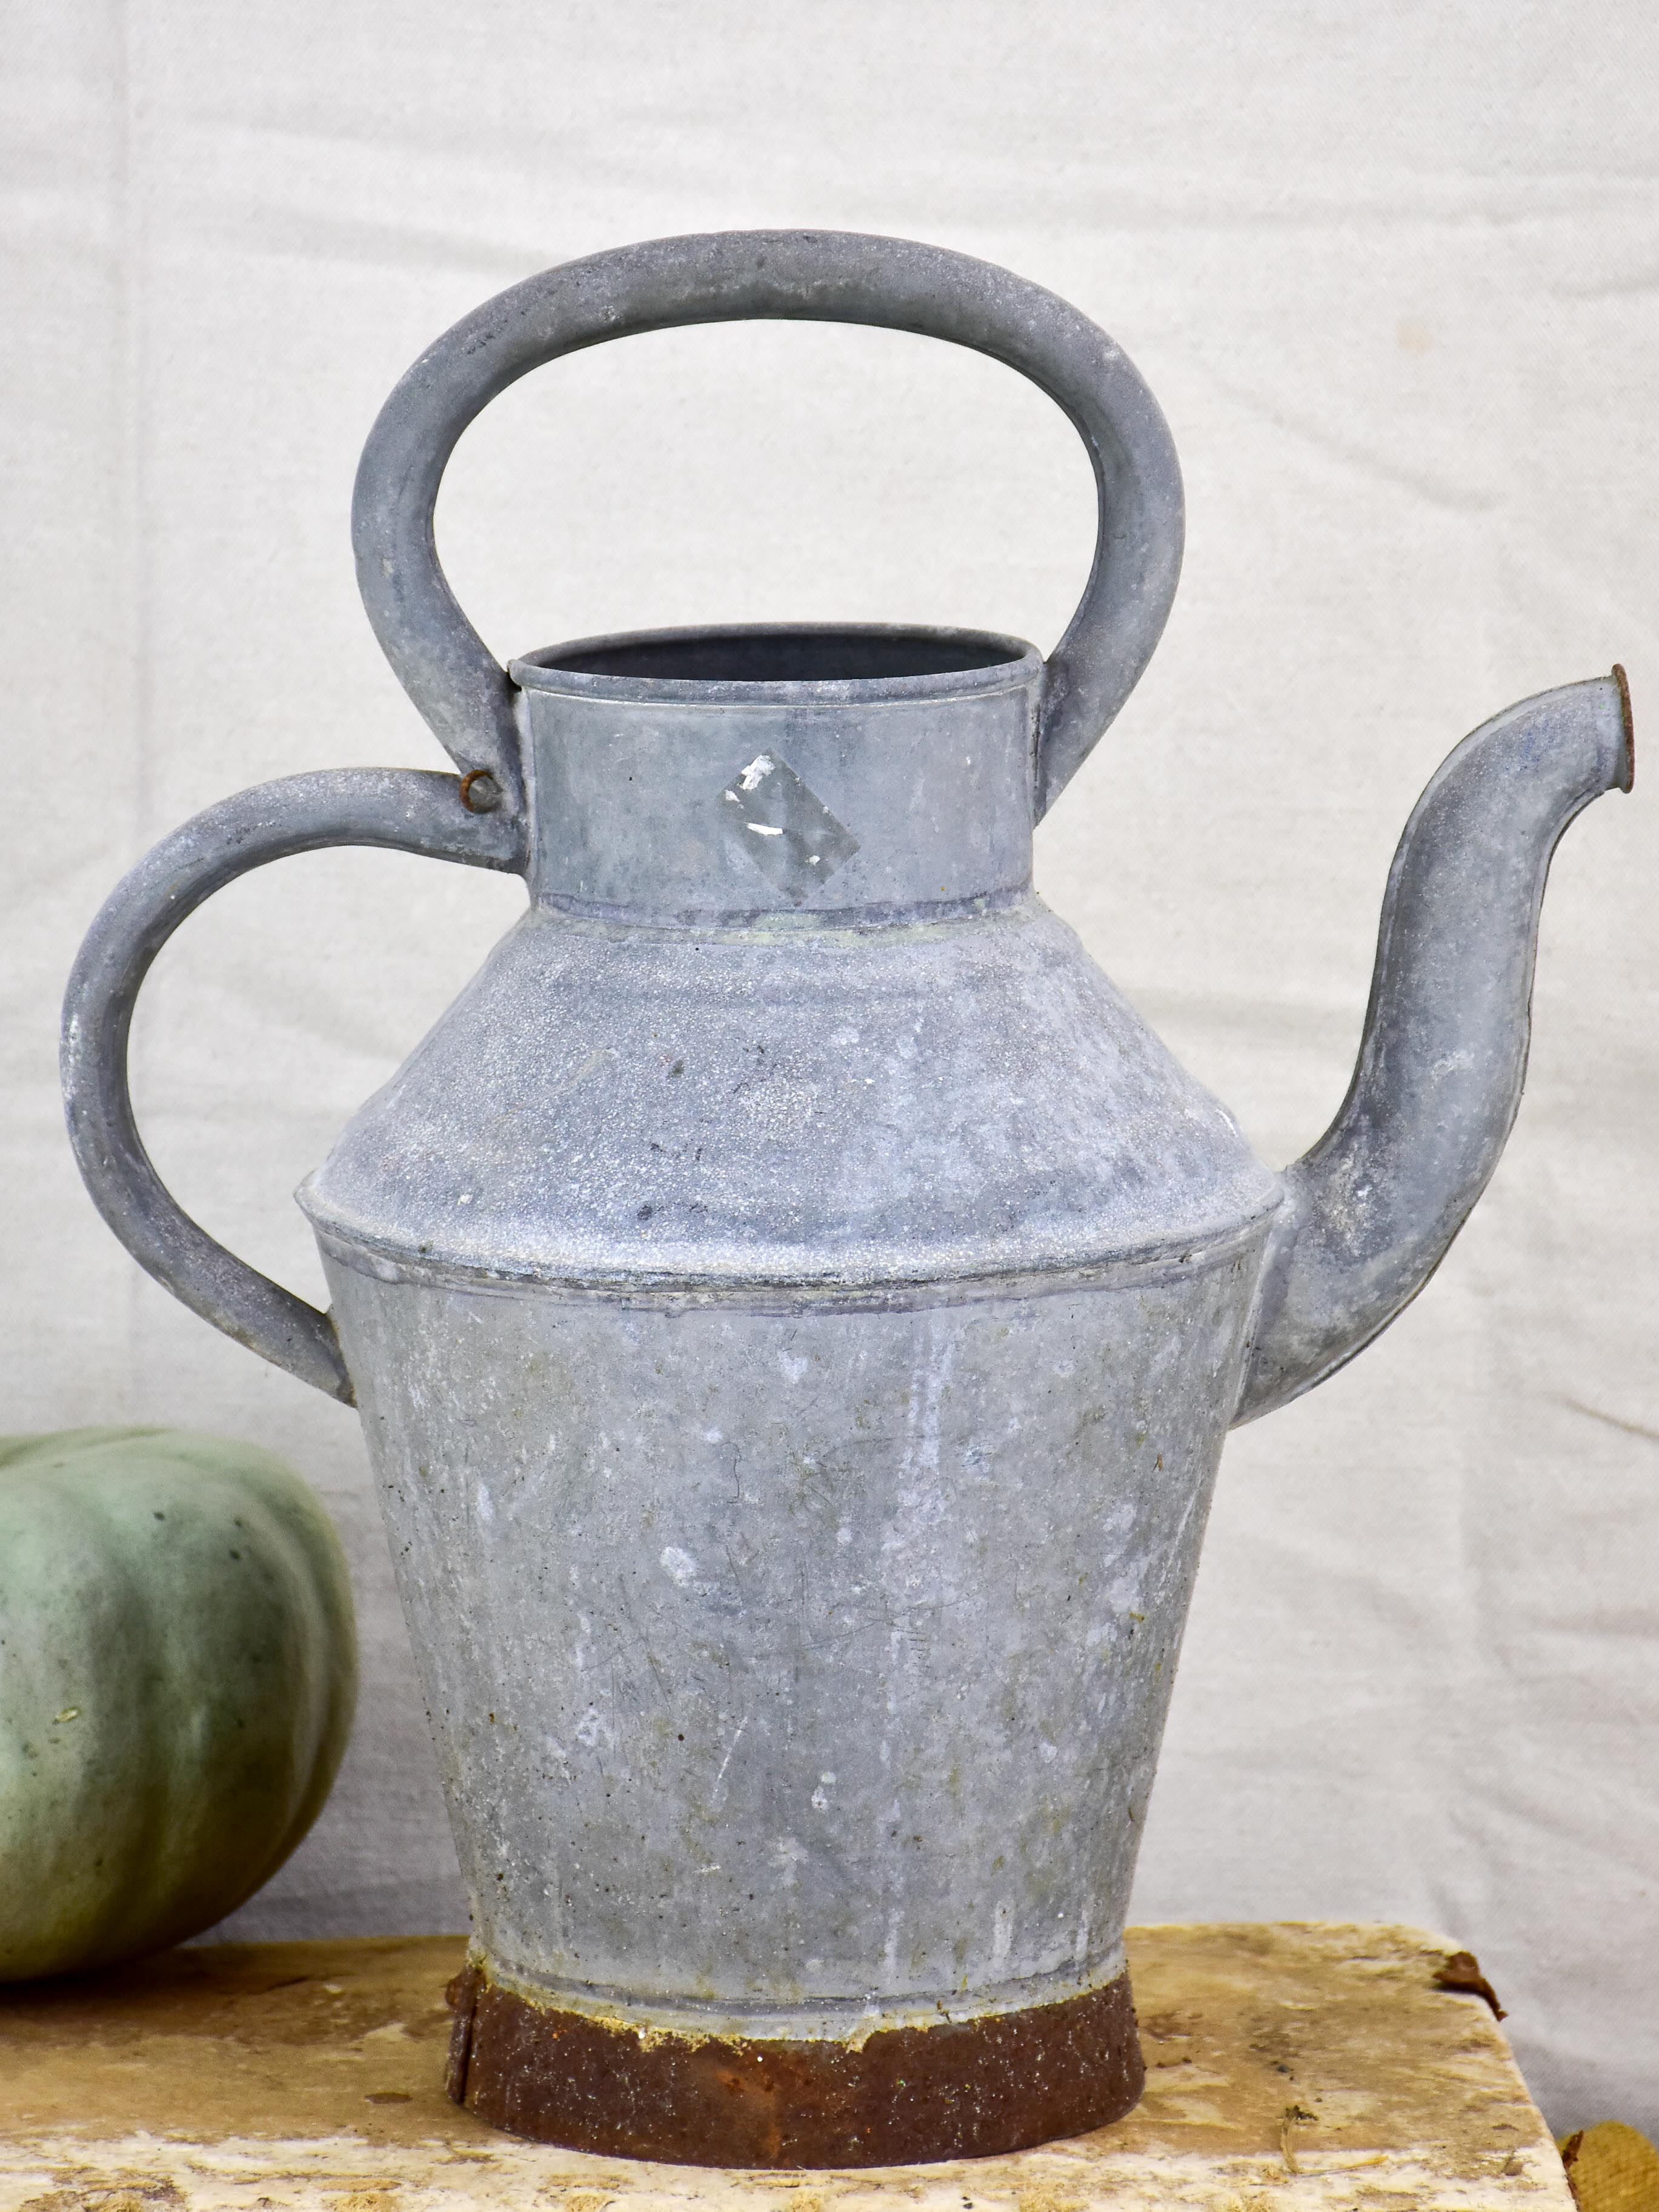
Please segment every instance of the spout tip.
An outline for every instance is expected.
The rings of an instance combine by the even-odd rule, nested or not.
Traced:
[[[1630,690],[1626,671],[1621,665],[1614,664],[1611,673],[1619,692],[1622,718],[1624,736],[1623,771],[1617,787],[1627,793],[1632,790],[1634,777],[1634,728]]]

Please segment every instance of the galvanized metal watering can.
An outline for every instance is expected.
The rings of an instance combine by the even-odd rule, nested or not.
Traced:
[[[1167,426],[1132,364],[1075,309],[1001,270],[936,248],[852,234],[781,233],[678,238],[593,257],[510,289],[439,340],[394,391],[363,455],[354,521],[362,595],[391,663],[461,772],[332,771],[276,781],[200,814],[129,875],[94,925],[70,987],[64,1059],[70,1132],[94,1199],[139,1261],[208,1321],[362,1413],[472,1905],[475,1942],[457,2002],[451,2093],[505,2128],[588,2149],[733,2165],[867,2164],[1001,2151],[1101,2124],[1133,2105],[1142,2079],[1121,1942],[1122,1916],[1224,1433],[1317,1383],[1385,1327],[1432,1271],[1493,1169],[1520,1099],[1538,909],[1554,842],[1590,799],[1632,780],[1628,702],[1619,672],[1513,707],[1455,750],[1412,816],[1389,881],[1371,1003],[1353,1087],[1328,1135],[1281,1177],[1257,1164],[1229,1114],[1183,1072],[1030,890],[1031,831],[1129,694],[1163,629],[1182,553],[1182,486]],[[1069,413],[1099,481],[1099,546],[1079,611],[1053,655],[990,633],[871,627],[736,628],[592,639],[497,665],[448,592],[431,534],[438,482],[459,433],[497,392],[542,362],[632,331],[744,317],[871,322],[969,344],[1024,372]],[[182,1213],[155,1176],[132,1120],[124,1064],[133,998],[161,942],[213,890],[280,854],[341,842],[388,846],[526,876],[528,913],[303,1188],[335,1302],[322,1314],[237,1261]]]

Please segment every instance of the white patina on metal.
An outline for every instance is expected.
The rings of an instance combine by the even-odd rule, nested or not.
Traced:
[[[143,1264],[216,1325],[362,1410],[472,1902],[479,1973],[522,2008],[651,2051],[826,2052],[882,2111],[790,2135],[788,2071],[765,2076],[775,2131],[713,2146],[744,2160],[952,2154],[1106,2117],[1134,2094],[1131,2027],[1115,2088],[1058,2092],[1048,2122],[951,2112],[913,2123],[856,2057],[895,2031],[1020,2022],[1117,1987],[1127,1889],[1224,1430],[1311,1387],[1386,1325],[1431,1273],[1492,1170],[1519,1103],[1537,918],[1551,851],[1575,812],[1631,775],[1623,678],[1572,684],[1500,714],[1453,753],[1411,818],[1389,881],[1360,1066],[1332,1132],[1282,1179],[1255,1162],[1232,1119],[1174,1060],[1030,890],[1031,828],[1124,699],[1158,640],[1180,564],[1180,477],[1157,406],[1112,342],[1052,295],[939,249],[830,234],[764,234],[663,241],[550,272],[488,304],[416,364],[375,426],[357,488],[359,574],[376,631],[465,780],[384,771],[297,777],[209,810],[140,864],[94,924],[70,987],[64,1066],[71,1129],[94,1197]],[[432,501],[459,430],[514,376],[581,344],[678,322],[764,315],[880,321],[980,347],[1034,376],[1078,422],[1101,484],[1101,544],[1084,603],[1055,655],[982,632],[811,627],[648,633],[547,649],[500,670],[452,601],[431,545]],[[232,1258],[179,1212],[144,1158],[125,1091],[125,1029],[148,962],[179,921],[223,881],[285,851],[355,840],[526,873],[529,912],[301,1193],[325,1253],[334,1309],[323,1316]],[[699,2157],[680,2075],[628,2078],[663,2124],[621,2115],[612,2136],[524,2085],[489,2092],[465,2015],[458,2087],[495,2118],[562,2139]],[[957,2104],[995,2099],[963,2071]]]

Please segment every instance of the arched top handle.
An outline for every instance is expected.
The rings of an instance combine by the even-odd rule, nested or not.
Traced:
[[[493,774],[514,808],[522,796],[514,687],[453,599],[436,554],[433,520],[441,477],[460,434],[492,398],[535,367],[611,338],[698,323],[748,319],[836,320],[901,329],[973,348],[1024,374],[1065,410],[1085,441],[1098,486],[1099,522],[1093,566],[1076,613],[1050,658],[1038,742],[1036,807],[1040,818],[1119,711],[1148,661],[1168,617],[1184,540],[1182,487],[1172,440],[1158,406],[1132,363],[1104,332],[1055,295],[989,264],[933,246],[846,232],[786,231],[689,234],[609,251],[549,270],[498,295],[454,326],[422,355],[395,387],[372,428],[356,477],[353,528],[358,579],[371,623],[398,678],[458,766]]]

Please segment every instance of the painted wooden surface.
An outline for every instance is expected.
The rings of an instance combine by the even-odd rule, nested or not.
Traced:
[[[799,2175],[719,2172],[587,2157],[501,2136],[448,2103],[440,2084],[449,2021],[442,1991],[465,1948],[451,1937],[196,1948],[94,1978],[12,1989],[0,1996],[0,2212],[1087,2212],[1099,2205],[1212,2212],[1382,2212],[1388,2207],[1573,2212],[1561,2163],[1486,2002],[1435,1985],[1447,1947],[1413,1929],[1370,1926],[1246,1924],[1153,1928],[1130,1932],[1129,1952],[1148,2066],[1147,2094],[1132,2117],[1095,2135],[1005,2158],[900,2169]]]

